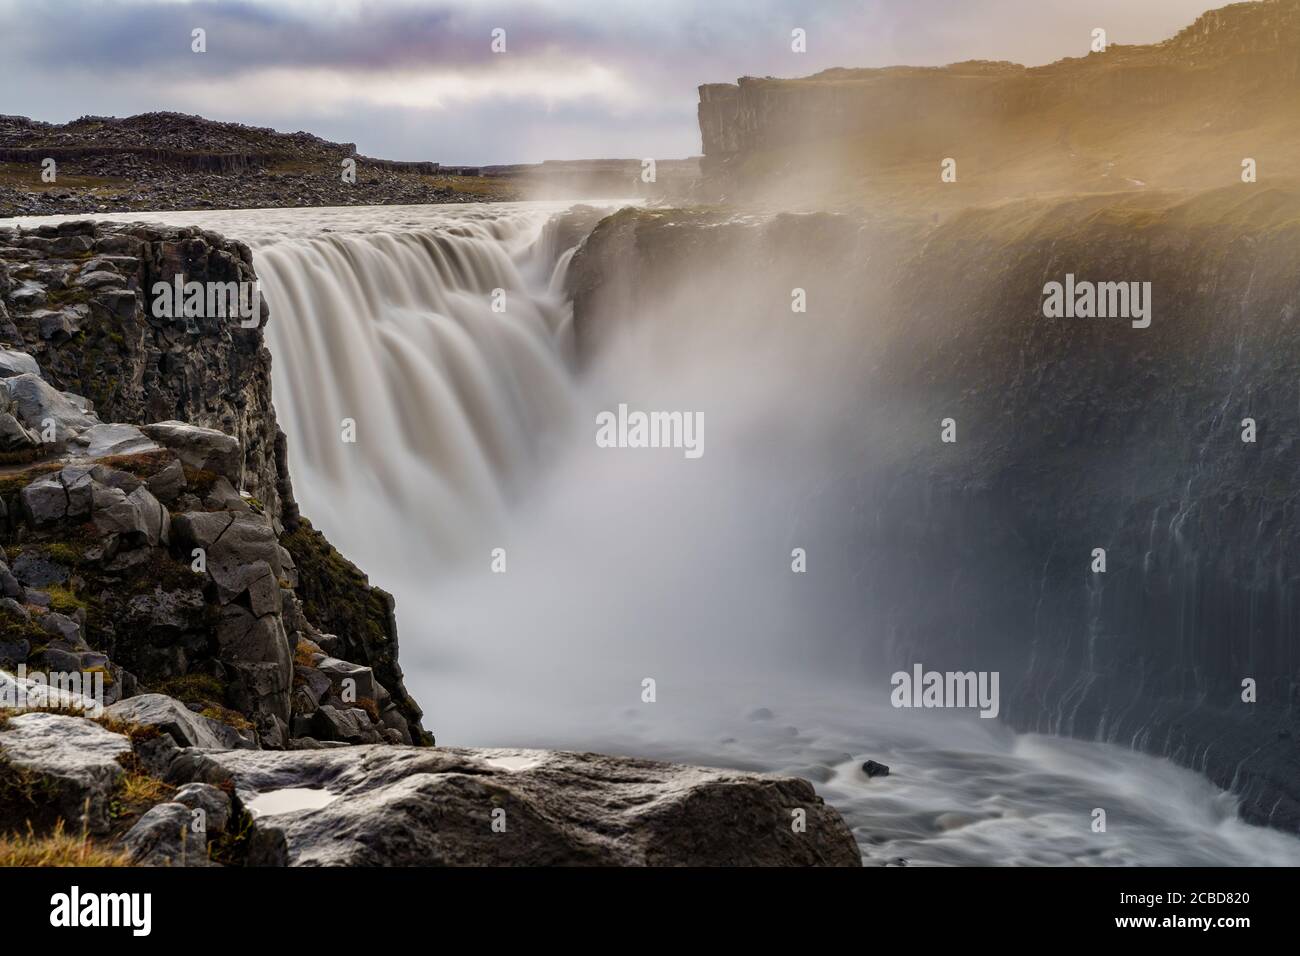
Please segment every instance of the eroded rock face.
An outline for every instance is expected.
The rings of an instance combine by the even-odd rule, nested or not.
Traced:
[[[366,746],[310,751],[212,754],[204,772],[214,778],[230,775],[242,804],[254,810],[254,862],[276,865],[551,865],[860,866],[860,854],[847,825],[803,780],[597,755],[525,750],[479,750]],[[806,829],[793,826],[800,810]]]
[[[680,317],[713,316],[722,300],[759,328],[787,323],[791,287],[805,287],[837,356],[814,371],[843,383],[843,414],[832,431],[855,461],[822,492],[862,515],[838,528],[863,569],[855,607],[891,635],[861,648],[883,672],[948,661],[1001,674],[1001,718],[1018,729],[1133,745],[1193,767],[1243,798],[1242,814],[1253,822],[1300,831],[1300,764],[1293,598],[1300,588],[1300,509],[1297,505],[1300,417],[1292,386],[1300,377],[1296,251],[1300,246],[1300,193],[1227,189],[1207,193],[1043,199],[970,211],[936,225],[861,221],[844,230],[823,216],[736,217],[725,210],[625,210],[601,222],[571,262],[577,342],[597,342],[619,322],[672,320],[652,307],[668,301]],[[1133,328],[1127,319],[1048,319],[1043,312],[1044,283],[1067,275],[1152,283],[1154,314],[1149,328]],[[833,270],[799,269],[809,227],[843,239]],[[940,441],[940,422],[954,419],[958,441]],[[1090,554],[1106,549],[1107,572],[1092,572]],[[1260,424],[1257,442],[1242,441],[1246,417]],[[1262,691],[1254,701],[1242,699],[1247,677]]]
[[[238,736],[254,729],[261,746],[287,746],[296,734],[375,742],[427,741],[419,708],[403,687],[391,600],[299,518],[287,474],[286,449],[271,406],[269,360],[260,328],[212,317],[176,320],[150,308],[155,283],[255,281],[248,248],[206,231],[99,224],[86,221],[24,229],[0,228],[0,275],[3,279],[0,348],[0,448],[32,466],[6,476],[0,494],[0,526],[26,568],[49,565],[59,573],[48,581],[20,580],[0,561],[0,593],[15,606],[0,605],[0,664],[16,665],[44,644],[43,664],[70,666],[97,658],[113,674],[111,699],[184,684],[187,705],[233,720]],[[294,696],[295,650],[302,641],[356,666],[365,690],[359,696],[299,661],[308,690]],[[43,638],[45,614],[78,608],[78,640],[63,648]],[[57,347],[49,331],[58,323],[81,332],[75,347]],[[302,580],[289,544],[309,563],[311,580]]]

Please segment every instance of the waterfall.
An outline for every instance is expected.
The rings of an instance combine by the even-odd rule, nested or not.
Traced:
[[[452,216],[409,232],[323,235],[297,242],[276,243],[257,251],[257,266],[272,315],[267,334],[275,360],[274,391],[278,415],[290,430],[291,469],[312,519],[364,566],[391,561],[395,550],[407,558],[441,566],[464,556],[503,523],[506,502],[520,491],[520,481],[539,468],[548,442],[570,427],[574,413],[570,309],[559,290],[571,250],[558,260],[545,226],[551,215],[543,211],[525,211],[484,221]]]
[[[589,748],[801,775],[813,780],[861,836],[868,860],[971,864],[1296,864],[1300,839],[1241,822],[1238,798],[1173,763],[1109,744],[1014,733],[996,720],[884,707],[889,675],[868,665],[867,650],[896,657],[927,623],[890,619],[869,603],[873,587],[933,589],[911,566],[885,577],[897,555],[880,539],[882,497],[871,479],[900,424],[876,420],[854,361],[871,349],[835,330],[835,314],[791,321],[786,291],[774,298],[753,271],[700,280],[710,263],[692,264],[693,296],[661,295],[575,369],[573,315],[562,290],[573,251],[554,224],[561,204],[265,210],[150,217],[212,228],[249,242],[271,311],[274,398],[301,510],[378,585],[395,594],[405,680],[442,744]],[[702,412],[707,422],[707,454],[692,461],[673,449],[601,450],[593,443],[594,414],[618,406]],[[1087,809],[1099,805],[1123,822],[1112,834],[1090,833]],[[923,511],[901,516],[904,535],[950,519]],[[1081,682],[1051,727],[1067,731],[1088,685]],[[866,757],[892,766],[887,786],[862,774]],[[811,575],[791,574],[791,549],[808,546]],[[1091,592],[1088,641],[1095,641],[1103,591]],[[490,557],[499,548],[509,565],[497,574]],[[1152,525],[1150,551],[1165,546]]]

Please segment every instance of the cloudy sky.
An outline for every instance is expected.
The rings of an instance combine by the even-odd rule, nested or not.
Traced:
[[[290,131],[304,129],[337,141],[356,142],[363,155],[472,164],[540,161],[545,158],[680,157],[700,152],[695,110],[698,83],[731,81],[740,75],[802,76],[831,66],[936,65],[963,59],[1004,59],[1036,64],[1086,52],[1092,28],[1105,27],[1112,43],[1144,43],[1165,38],[1220,1],[1210,0],[192,0],[0,0],[0,111],[60,123],[84,114],[125,115],[156,110],[174,110]],[[191,30],[206,30],[207,53],[191,52]],[[807,52],[791,52],[792,29],[806,30]],[[492,52],[492,32],[505,30],[505,53]]]

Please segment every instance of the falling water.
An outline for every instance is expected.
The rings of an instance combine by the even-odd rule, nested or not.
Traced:
[[[850,467],[835,441],[807,423],[836,416],[816,406],[827,394],[769,365],[755,376],[731,327],[672,332],[671,348],[634,337],[615,342],[581,375],[573,364],[572,319],[561,281],[573,252],[555,247],[554,203],[167,214],[154,219],[209,227],[251,243],[270,309],[275,403],[289,442],[294,488],[304,513],[396,599],[407,683],[443,744],[601,749],[806,776],[845,814],[871,864],[1300,864],[1300,839],[1240,822],[1235,799],[1189,769],[1117,746],[1023,734],[966,713],[897,711],[879,705],[881,681],[844,650],[870,641],[853,561],[829,561],[817,576],[788,573],[792,542],[835,539],[847,502],[835,500],[826,472]],[[642,408],[702,410],[708,423],[708,454],[693,462],[672,451],[596,450],[592,415],[620,401]],[[868,757],[892,766],[890,776],[868,779],[860,768]],[[1091,831],[1096,807],[1107,808],[1107,832]],[[656,702],[641,700],[645,678],[656,680]],[[493,553],[505,554],[506,573],[493,572]]]

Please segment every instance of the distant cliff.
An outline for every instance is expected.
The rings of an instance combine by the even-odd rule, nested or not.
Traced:
[[[859,199],[899,206],[950,208],[1017,195],[1064,191],[1221,186],[1238,178],[1244,156],[1257,160],[1261,178],[1295,176],[1294,156],[1300,151],[1300,127],[1294,118],[1300,88],[1300,0],[1260,0],[1208,12],[1170,40],[1148,46],[1111,45],[1104,51],[1031,69],[1011,63],[969,62],[938,68],[832,69],[803,79],[741,78],[738,83],[701,85],[698,113],[705,158],[702,165],[715,191],[731,198],[746,196],[787,200]],[[957,182],[940,184],[940,161],[956,159]],[[1091,38],[1078,38],[1083,51]]]

